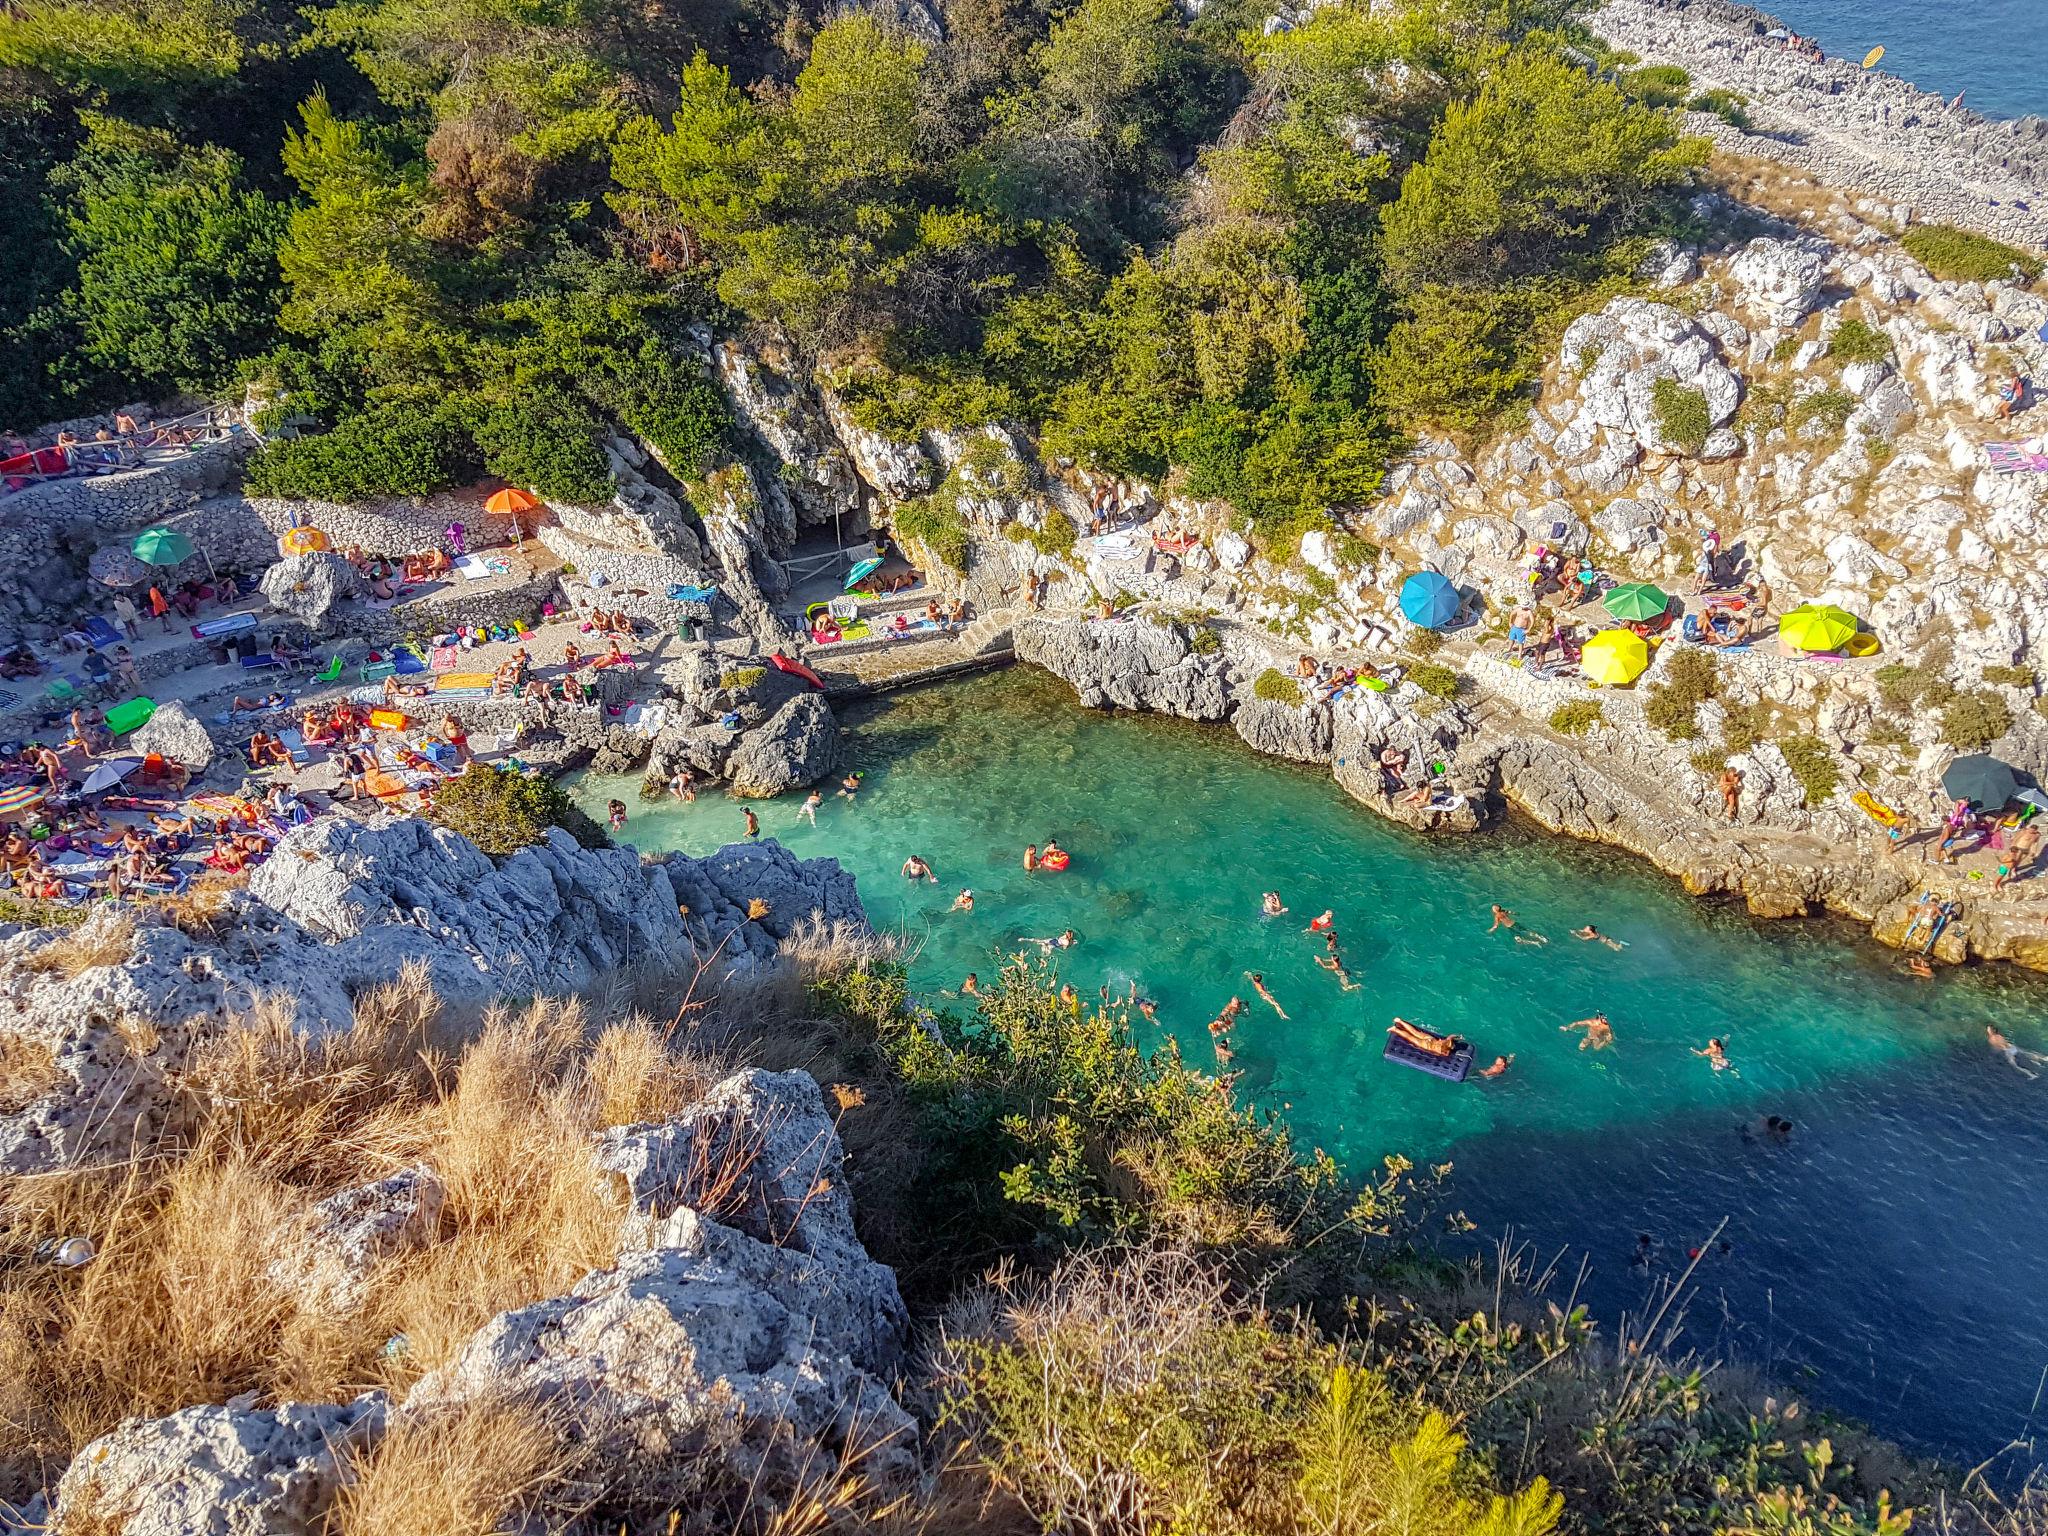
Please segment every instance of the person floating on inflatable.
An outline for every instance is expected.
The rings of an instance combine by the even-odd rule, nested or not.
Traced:
[[[1039,869],[1052,872],[1062,872],[1069,867],[1070,857],[1053,839],[1047,839],[1038,860]]]

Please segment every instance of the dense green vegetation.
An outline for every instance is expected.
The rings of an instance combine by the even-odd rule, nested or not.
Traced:
[[[2010,280],[2016,272],[2028,278],[2038,277],[2045,267],[2041,260],[2025,252],[1973,232],[1938,224],[1923,224],[1909,229],[1901,238],[1901,245],[1941,281],[1979,281]]]
[[[1178,1529],[1228,1536],[1546,1536],[1551,1530],[1669,1536],[1757,1530],[1788,1536],[1905,1536],[1911,1517],[1891,1500],[1927,1497],[1926,1472],[1847,1427],[1667,1349],[1657,1322],[1608,1340],[1580,1306],[1551,1299],[1515,1263],[1495,1273],[1434,1258],[1419,1242],[1443,1173],[1395,1159],[1361,1185],[1237,1100],[1231,1079],[1135,1044],[1133,1009],[1063,995],[1052,969],[1015,960],[975,996],[918,1003],[889,955],[811,945],[810,996],[832,1022],[770,1047],[834,1078],[866,1241],[902,1274],[914,1307],[950,1297],[917,1393],[936,1418],[932,1443],[948,1474],[878,1519],[853,1515],[832,1529],[1132,1533]]]
[[[1176,478],[1284,536],[1372,493],[1400,433],[1424,425],[1474,429],[1525,389],[1556,326],[1623,280],[1644,237],[1667,225],[1703,151],[1675,127],[1684,80],[1588,59],[1566,0],[1414,0],[1397,7],[1339,4],[1269,37],[1253,7],[1219,3],[1191,22],[1168,0],[937,0],[942,32],[912,32],[869,13],[729,0],[691,6],[448,0],[115,0],[39,0],[0,16],[0,256],[14,301],[0,338],[0,415],[19,426],[146,392],[256,388],[264,426],[303,430],[258,457],[255,483],[281,495],[421,492],[488,471],[572,501],[606,494],[605,434],[632,429],[686,482],[716,463],[729,428],[683,332],[771,326],[841,389],[861,420],[885,430],[1017,420],[1042,430],[1048,449],[1105,472]]]
[[[431,818],[467,838],[484,852],[503,856],[545,840],[550,829],[561,827],[586,846],[601,846],[607,841],[601,829],[571,801],[566,791],[554,781],[473,762],[460,774],[438,787],[430,809]]]

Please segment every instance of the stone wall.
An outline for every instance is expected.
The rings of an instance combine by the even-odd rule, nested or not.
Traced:
[[[58,526],[89,525],[111,531],[134,530],[156,523],[221,492],[237,479],[240,461],[249,446],[244,439],[210,445],[151,466],[114,474],[49,481],[10,494],[0,501],[8,523],[40,522]]]

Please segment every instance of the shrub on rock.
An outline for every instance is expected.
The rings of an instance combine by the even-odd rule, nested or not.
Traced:
[[[553,781],[505,771],[474,762],[463,773],[442,785],[434,796],[431,813],[434,820],[461,834],[486,854],[504,855],[545,840],[549,828],[562,827],[585,846],[599,846],[606,840],[597,825],[571,801],[566,791]]]

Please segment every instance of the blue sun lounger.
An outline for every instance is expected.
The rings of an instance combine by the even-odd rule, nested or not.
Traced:
[[[1389,1033],[1383,1053],[1383,1060],[1397,1063],[1455,1083],[1464,1083],[1474,1060],[1475,1049],[1469,1041],[1461,1041],[1449,1056],[1439,1056],[1423,1050]]]

